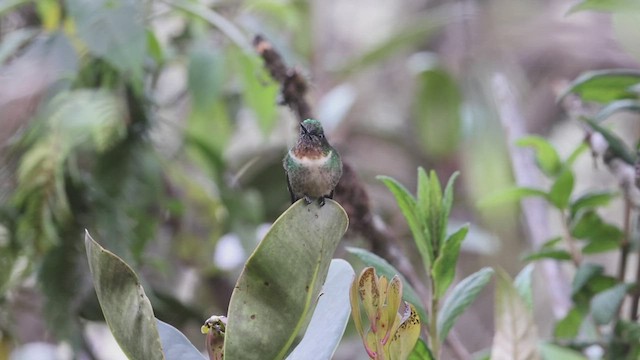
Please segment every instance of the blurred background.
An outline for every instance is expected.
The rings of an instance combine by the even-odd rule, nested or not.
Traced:
[[[205,342],[199,327],[211,314],[224,314],[236,279],[245,260],[268,227],[290,204],[281,159],[297,137],[297,120],[288,108],[279,105],[279,85],[272,80],[250,43],[255,34],[262,34],[307,80],[312,113],[323,123],[328,137],[364,183],[376,222],[384,223],[400,248],[415,254],[408,229],[391,195],[374,176],[391,175],[414,192],[417,166],[436,170],[442,182],[459,169],[452,222],[471,222],[471,234],[464,243],[458,279],[484,266],[502,267],[513,274],[525,266],[521,256],[540,243],[535,230],[522,224],[518,203],[484,209],[476,205],[483,196],[514,184],[518,175],[531,185],[549,185],[534,167],[517,170],[518,160],[510,144],[524,134],[539,134],[550,139],[565,157],[583,142],[584,131],[555,100],[569,82],[588,69],[638,68],[640,22],[615,14],[591,12],[567,13],[579,1],[443,0],[338,0],[146,1],[124,0],[1,0],[0,5],[0,359],[123,359],[102,320],[88,272],[83,243],[85,228],[102,245],[122,257],[140,273],[158,318],[181,328],[200,349]],[[473,354],[490,346],[493,326],[492,289],[487,289],[455,327],[464,346]],[[554,317],[560,317],[567,304],[558,304],[544,277],[554,273],[538,271],[535,309],[542,337],[549,337]],[[615,179],[585,152],[576,163],[578,191],[615,187]],[[359,337],[349,328],[335,359],[366,359]],[[544,222],[538,223],[550,236],[560,232],[557,215],[533,203]],[[635,118],[624,118],[615,123],[630,142],[639,138]],[[350,232],[342,244],[372,247],[367,238]],[[610,205],[607,219],[620,225],[621,203]],[[349,258],[342,249],[335,256]]]

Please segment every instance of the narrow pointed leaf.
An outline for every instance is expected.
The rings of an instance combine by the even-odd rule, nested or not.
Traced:
[[[522,200],[527,197],[540,197],[546,199],[548,195],[545,191],[539,189],[524,187],[513,187],[497,191],[486,196],[478,202],[478,207],[489,207]]]
[[[449,225],[448,221],[453,203],[453,192],[456,179],[459,175],[458,170],[451,175],[446,185],[442,199],[442,206],[440,224],[440,228],[444,232],[443,236],[445,236]]]
[[[455,276],[455,272],[460,250],[461,244],[469,230],[469,225],[465,225],[450,236],[445,243],[439,256],[436,260],[434,264],[432,276],[434,277],[435,289],[435,294],[436,298],[441,299],[450,286]]]
[[[378,176],[377,179],[381,180],[393,194],[400,209],[406,219],[415,241],[423,261],[426,270],[430,269],[433,262],[433,248],[431,242],[428,240],[423,231],[422,220],[417,218],[416,201],[409,191],[401,184],[392,178],[384,176]]]
[[[194,346],[185,336],[184,334],[174,327],[160,320],[157,320],[157,326],[165,357],[168,360],[203,360],[204,358],[200,352]]]
[[[328,200],[322,208],[314,204],[306,205],[302,200],[295,203],[276,220],[269,231],[247,261],[231,296],[225,338],[225,359],[282,359],[289,351],[297,336],[304,331],[309,321],[326,277],[331,259],[339,242],[347,228],[348,220],[344,210],[334,200]]]
[[[440,227],[442,223],[441,219],[442,201],[442,191],[439,179],[436,173],[432,170],[430,173],[430,187],[429,194],[430,198],[429,203],[428,230],[431,234],[431,241],[435,250],[436,248],[436,254],[439,254],[446,235],[446,230]]]
[[[441,310],[438,315],[437,323],[438,331],[440,338],[444,340],[457,319],[471,304],[476,299],[480,292],[489,282],[494,272],[491,268],[485,267],[469,276],[458,283],[446,299]]]
[[[350,313],[349,298],[349,288],[355,276],[355,272],[349,263],[341,259],[333,259],[320,297],[306,332],[301,341],[287,358],[289,360],[307,360],[312,353],[315,359],[331,359],[343,335],[348,322]]]
[[[539,341],[535,324],[533,320],[533,316],[525,302],[520,296],[516,288],[514,287],[510,278],[505,272],[498,273],[496,286],[495,333],[492,346],[491,360],[535,360],[540,358],[537,346]]]
[[[403,300],[413,304],[417,310],[423,323],[426,323],[427,317],[425,309],[419,297],[411,285],[403,275],[394,267],[384,259],[364,249],[352,247],[346,247],[345,249],[350,253],[356,256],[366,266],[371,266],[375,267],[378,274],[390,277],[399,276],[403,284]]]
[[[640,112],[640,101],[638,100],[625,99],[612,102],[608,104],[602,109],[596,115],[594,119],[597,122],[601,122],[607,119],[617,112],[625,111],[630,112]]]
[[[416,195],[416,205],[417,215],[421,225],[425,228],[427,224],[427,220],[429,216],[429,203],[430,199],[429,194],[430,193],[429,180],[428,176],[426,172],[423,167],[418,167],[418,181]]]
[[[114,337],[125,354],[131,359],[164,359],[162,347],[152,307],[136,274],[124,261],[109,251],[103,248],[87,233],[85,237],[85,244],[89,266],[97,296],[106,321]]]
[[[524,267],[516,277],[514,281],[514,286],[519,294],[530,310],[534,309],[533,308],[533,290],[532,286],[533,276],[534,264],[529,264]]]

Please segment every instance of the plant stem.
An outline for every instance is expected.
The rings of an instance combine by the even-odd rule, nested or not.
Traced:
[[[633,294],[632,298],[632,302],[630,312],[630,321],[637,321],[638,317],[638,307],[640,300],[640,292],[636,289]],[[638,256],[637,257],[637,264],[636,273],[634,281],[635,284],[638,284],[640,280],[640,246],[636,251]],[[639,216],[636,216],[636,228],[637,228],[640,218]]]
[[[435,359],[439,359],[440,345],[440,340],[438,335],[437,322],[438,315],[439,309],[439,300],[435,292],[435,282],[432,276],[431,278],[431,289],[432,293],[431,300],[430,323],[429,324],[430,328],[429,332],[430,344],[431,350]]]
[[[582,261],[582,254],[576,245],[576,241],[571,234],[567,220],[569,218],[565,212],[561,211],[562,222],[563,228],[565,234],[564,239],[572,261],[575,267],[578,268]]]
[[[630,219],[631,211],[629,199],[625,199],[624,204],[624,222],[623,237],[622,242],[620,248],[620,261],[618,271],[618,279],[620,282],[624,282],[626,271],[630,244],[629,240],[630,236]]]

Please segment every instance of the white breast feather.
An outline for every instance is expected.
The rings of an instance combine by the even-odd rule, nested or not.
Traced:
[[[289,151],[289,156],[293,159],[298,163],[307,167],[320,167],[326,164],[329,160],[332,154],[331,150],[326,156],[315,159],[307,158],[308,157],[300,158],[296,157],[292,151]]]

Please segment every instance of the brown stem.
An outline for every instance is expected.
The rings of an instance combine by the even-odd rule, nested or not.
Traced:
[[[623,237],[622,242],[620,248],[620,261],[618,271],[618,279],[620,282],[624,282],[626,271],[630,244],[629,243],[630,221],[631,209],[629,200],[625,198],[624,205],[624,222]]]

